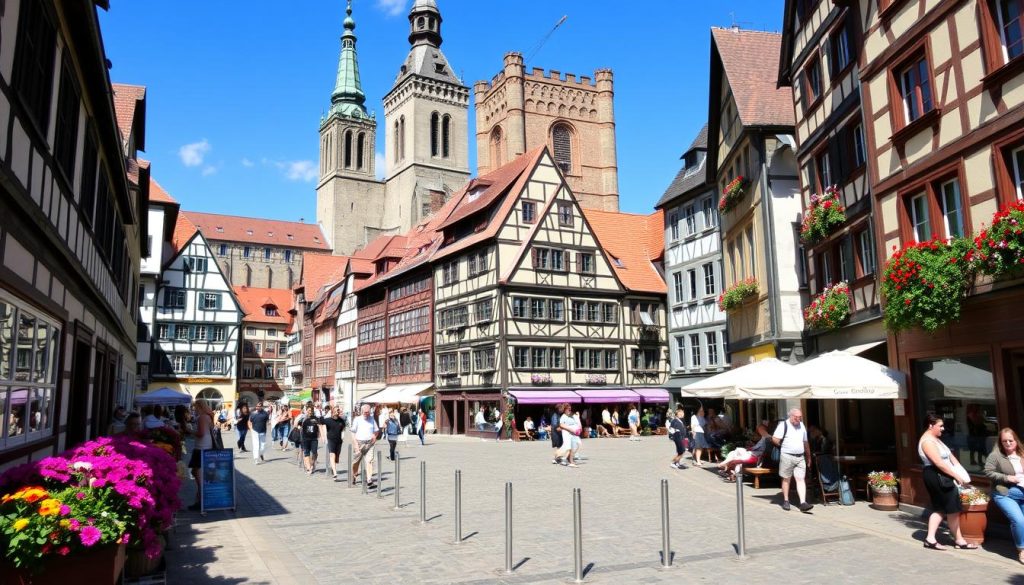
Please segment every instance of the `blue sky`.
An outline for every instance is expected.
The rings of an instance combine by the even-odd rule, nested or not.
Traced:
[[[146,151],[142,156],[152,161],[153,176],[188,210],[315,222],[315,180],[318,152],[318,121],[328,104],[336,73],[344,0],[297,0],[292,2],[183,0],[120,0],[100,19],[113,81],[148,86]],[[639,3],[599,0],[437,0],[443,17],[444,54],[468,87],[499,72],[504,53],[517,50],[527,56],[527,66],[590,76],[596,68],[612,68],[615,75],[615,103],[621,211],[648,213],[679,169],[679,158],[706,119],[710,27],[737,24],[746,29],[779,31],[783,0],[648,0]],[[390,88],[408,49],[408,0],[354,0],[360,70],[368,108],[383,120],[382,97]],[[531,58],[532,51],[564,14],[568,19]],[[474,113],[470,110],[470,136],[475,136]],[[471,147],[470,171],[475,169],[475,147]],[[383,151],[383,133],[377,139],[377,151]],[[774,57],[765,66],[778,67]]]

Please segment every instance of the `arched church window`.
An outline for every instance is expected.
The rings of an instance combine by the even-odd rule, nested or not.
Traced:
[[[393,150],[393,157],[396,162],[400,160],[400,126],[399,121],[396,121],[394,125]]]
[[[356,167],[358,170],[362,170],[364,166],[365,133],[359,132],[357,140]]]
[[[399,137],[400,159],[404,161],[406,152],[405,145],[405,120],[403,115],[399,122]]]
[[[345,131],[344,144],[344,168],[352,168],[352,134],[351,130]]]
[[[425,21],[424,17],[421,17],[417,18],[417,29],[421,30],[424,29],[425,25]]]
[[[432,112],[430,120],[431,156],[435,157],[439,155],[439,129],[440,117],[438,112]]]
[[[445,114],[442,119],[441,131],[442,151],[442,156],[447,159],[450,155],[450,136],[451,116]]]
[[[503,164],[502,155],[502,131],[499,125],[492,130],[490,137],[490,148],[491,170],[499,167]]]
[[[433,18],[434,17],[428,17],[428,27],[430,30],[434,30],[435,26],[435,22]]]
[[[554,159],[556,164],[564,173],[568,173],[572,168],[572,129],[566,124],[562,123],[554,126],[552,130],[552,144]]]

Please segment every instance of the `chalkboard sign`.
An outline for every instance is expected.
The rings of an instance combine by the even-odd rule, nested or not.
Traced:
[[[235,511],[235,488],[234,451],[230,449],[210,449],[201,451],[202,477],[201,512],[230,509]]]

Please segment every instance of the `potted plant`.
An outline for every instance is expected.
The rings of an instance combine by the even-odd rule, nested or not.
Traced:
[[[727,213],[736,207],[743,198],[750,183],[744,176],[738,176],[729,183],[724,190],[719,202],[719,208],[721,213]]]
[[[825,239],[839,226],[846,221],[845,208],[842,202],[840,193],[836,186],[829,186],[821,195],[811,194],[810,204],[805,213],[801,224],[800,237],[804,244],[813,245]]]
[[[726,290],[719,296],[718,303],[719,308],[724,311],[730,311],[740,307],[747,298],[757,295],[759,291],[758,282],[753,278],[749,278],[733,285]]]
[[[541,385],[539,386],[549,385],[552,383],[552,379],[550,375],[546,374],[532,374],[531,377],[531,383],[534,385]]]
[[[837,329],[844,323],[851,313],[852,300],[847,282],[839,282],[824,289],[821,294],[817,295],[804,310],[804,318],[807,328],[827,331]]]
[[[893,472],[885,471],[873,471],[868,474],[868,483],[872,496],[872,502],[871,506],[877,510],[890,511],[898,510],[899,503],[898,498],[898,479]]]
[[[586,376],[586,384],[591,385],[602,385],[606,384],[606,376],[602,374],[591,374]]]
[[[973,281],[973,272],[968,261],[971,245],[968,240],[958,238],[948,241],[934,239],[928,242],[911,243],[894,253],[887,263],[882,278],[882,292],[885,302],[883,312],[886,327],[893,332],[918,327],[930,332],[959,319],[963,299],[969,286]]]
[[[984,536],[987,525],[987,512],[989,501],[988,493],[972,486],[961,488],[960,495],[962,510],[960,517],[960,527],[962,535],[967,542],[981,545],[984,541]]]
[[[990,227],[981,231],[973,240],[974,249],[969,252],[969,258],[973,267],[981,273],[995,277],[1018,276],[1024,272],[1024,202],[1017,201],[999,210],[992,218],[992,223]]]

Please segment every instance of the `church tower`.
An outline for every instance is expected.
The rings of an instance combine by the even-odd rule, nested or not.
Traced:
[[[375,176],[375,152],[376,120],[364,107],[365,98],[360,81],[356,49],[355,21],[352,17],[352,6],[349,0],[343,25],[340,54],[335,86],[331,96],[331,108],[320,121],[319,176],[317,187],[317,220],[330,242],[335,254],[347,255],[363,246],[379,232],[384,207],[384,186]]]
[[[434,0],[415,0],[409,14],[411,49],[399,72],[393,88],[384,98],[386,133],[386,193],[382,228],[405,232],[421,219],[430,215],[468,180],[468,120],[469,88],[462,83],[440,49],[442,42],[441,28],[442,16]]]

